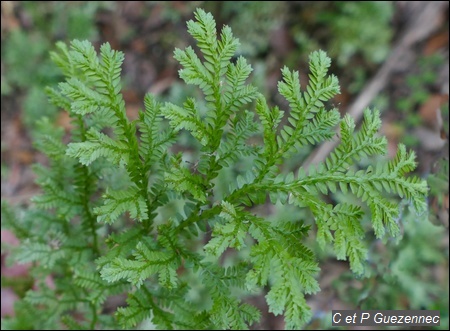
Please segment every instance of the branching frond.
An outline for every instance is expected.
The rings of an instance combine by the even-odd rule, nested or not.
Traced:
[[[69,144],[66,152],[68,156],[74,157],[79,159],[81,164],[88,165],[100,157],[104,157],[114,164],[119,165],[121,161],[128,162],[129,156],[128,148],[125,143],[111,139],[111,138],[104,134],[95,130],[89,130],[87,134],[87,141]]]
[[[65,326],[72,329],[131,328],[145,321],[160,329],[246,329],[260,319],[260,312],[242,298],[245,291],[266,288],[269,311],[276,315],[284,314],[287,329],[302,329],[313,315],[304,297],[319,292],[317,256],[304,243],[311,226],[317,227],[316,240],[321,248],[330,246],[339,260],[348,259],[354,274],[364,275],[368,244],[365,238],[364,213],[368,211],[376,238],[399,234],[400,198],[422,213],[426,210],[427,185],[424,180],[408,175],[416,169],[415,156],[400,144],[393,160],[367,166],[361,159],[386,155],[387,140],[378,134],[381,124],[380,111],[366,109],[359,130],[349,114],[341,118],[339,111],[327,105],[340,90],[337,78],[329,73],[331,59],[322,51],[313,52],[309,59],[309,81],[301,86],[299,72],[283,67],[277,91],[287,100],[287,110],[272,104],[248,82],[253,69],[243,57],[235,56],[240,42],[226,25],[219,32],[212,15],[199,8],[187,24],[188,32],[197,43],[197,48],[175,49],[174,56],[181,66],[179,73],[182,80],[199,88],[204,96],[199,99],[190,96],[182,105],[171,102],[160,103],[154,96],[147,94],[137,120],[129,121],[121,91],[121,71],[124,55],[106,43],[97,51],[90,42],[74,40],[69,47],[59,42],[51,56],[67,79],[56,87],[47,89],[50,101],[69,113],[72,128],[69,136],[46,120],[38,121],[39,141],[34,145],[49,157],[49,166],[36,166],[37,182],[42,192],[26,212],[16,212],[2,203],[2,225],[14,232],[21,242],[11,256],[19,263],[31,263],[30,277],[41,278],[17,305],[15,322],[6,322],[14,329],[57,329]],[[306,168],[299,164],[310,146],[340,137],[334,131],[339,124],[341,142],[323,162]],[[271,203],[308,211],[288,219],[264,219],[260,207]],[[115,317],[107,316],[109,297],[128,293],[127,305],[116,308]],[[189,155],[176,145],[181,130],[188,130]],[[294,167],[289,158],[297,154],[298,165]]]
[[[145,319],[150,317],[152,312],[152,303],[153,298],[149,297],[146,292],[139,290],[135,292],[129,294],[127,300],[128,306],[124,308],[125,307],[120,307],[117,309],[116,316],[121,326],[122,324],[124,328],[128,328],[133,327],[138,323]]]
[[[95,214],[97,214],[97,222],[113,223],[123,212],[129,212],[131,217],[140,221],[147,219],[148,215],[147,206],[139,191],[136,187],[130,187],[129,189],[120,191],[107,190],[103,197],[104,199],[104,205],[94,209]]]
[[[166,118],[170,120],[170,124],[172,128],[176,131],[183,129],[190,131],[193,136],[203,145],[207,145],[210,139],[209,135],[210,135],[201,119],[194,99],[189,99],[184,103],[184,107],[180,107],[173,104],[167,103],[165,105],[162,109],[162,113]]]
[[[251,260],[254,266],[247,276],[247,286],[252,287],[256,285],[264,286],[272,279],[271,289],[266,297],[270,311],[277,315],[285,312],[287,328],[294,329],[299,328],[311,317],[311,312],[304,298],[304,293],[315,293],[320,289],[314,277],[319,270],[313,254],[298,241],[301,236],[305,234],[303,229],[294,229],[294,238],[289,237],[292,231],[278,231],[262,219],[254,218],[250,227],[250,233],[259,243],[252,247]],[[297,240],[291,243],[287,238]],[[295,247],[285,247],[288,245],[295,245]]]
[[[204,178],[198,175],[191,172],[188,168],[184,167],[181,163],[181,155],[179,155],[173,159],[172,162],[173,167],[171,172],[166,173],[164,178],[169,187],[180,193],[187,193],[193,196],[197,200],[204,202],[206,201],[206,184]]]
[[[247,139],[258,131],[258,126],[254,119],[254,113],[246,112],[242,117],[236,117],[231,124],[231,130],[227,136],[227,140],[222,142],[218,150],[218,156],[219,158],[218,163],[222,166],[229,166],[238,160],[241,156],[247,156],[252,154],[256,154],[256,150],[246,143]]]
[[[280,122],[283,116],[284,112],[280,111],[278,107],[269,108],[264,97],[259,97],[256,104],[255,110],[259,117],[263,128],[263,132],[265,151],[265,157],[268,158],[275,154],[278,150],[277,139],[277,129]]]
[[[294,146],[299,146],[298,140],[305,139],[310,143],[314,143],[328,139],[333,135],[332,127],[337,124],[339,116],[337,110],[332,110],[330,115],[326,114],[324,108],[324,103],[340,92],[339,84],[337,78],[333,75],[327,76],[331,61],[322,50],[311,54],[310,59],[310,80],[305,91],[301,94],[299,76],[298,72],[291,71],[285,66],[282,70],[283,81],[279,82],[278,87],[279,93],[284,96],[289,103],[291,111],[288,119],[289,125],[285,125],[281,132],[281,139],[278,143],[282,148],[282,153],[287,152]],[[308,137],[310,128],[304,126],[309,119],[313,119],[313,127],[322,128],[314,133],[318,138]],[[323,115],[314,115],[318,112]]]
[[[162,122],[162,115],[161,106],[152,95],[148,94],[144,98],[145,111],[139,113],[139,130],[141,133],[141,143],[140,154],[143,159],[147,169],[153,164],[162,159],[162,156],[166,153],[168,148],[175,140],[175,136],[173,131],[169,129],[161,130]]]

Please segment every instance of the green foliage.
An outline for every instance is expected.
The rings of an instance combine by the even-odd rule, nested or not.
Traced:
[[[296,8],[300,17],[291,23],[290,32],[295,41],[297,48],[302,50],[303,55],[317,49],[326,49],[330,57],[336,60],[335,64],[339,70],[341,82],[345,82],[345,90],[354,93],[359,92],[371,75],[370,70],[378,64],[385,60],[389,53],[391,40],[393,35],[392,22],[395,7],[393,1],[318,1],[299,3]],[[292,61],[302,55],[296,54]]]
[[[111,7],[111,3],[100,1],[80,1],[67,4],[59,2],[43,1],[39,2],[31,1],[23,1],[11,5],[21,15],[27,15],[27,24],[31,25],[28,29],[14,28],[6,34],[4,42],[2,37],[2,64],[5,68],[4,75],[2,71],[1,88],[2,96],[19,94],[24,96],[23,103],[20,107],[24,110],[24,123],[33,131],[35,122],[44,116],[52,118],[57,114],[57,108],[48,104],[47,98],[42,86],[56,84],[61,78],[60,74],[48,58],[48,51],[52,46],[55,40],[70,40],[74,38],[87,39],[92,39],[96,37],[95,22],[95,15],[99,9]]]
[[[353,55],[359,53],[370,62],[379,63],[387,56],[389,48],[388,46],[391,36],[391,31],[389,28],[390,21],[393,15],[393,3],[388,1],[384,2],[370,1],[361,3],[349,1],[335,2],[336,11],[329,10],[319,14],[318,21],[321,23],[326,23],[329,29],[334,32],[335,38],[331,38],[330,50],[331,54],[336,56],[339,63],[343,64],[347,63]]]
[[[429,56],[425,56],[418,59],[418,66],[414,69],[413,73],[408,74],[405,79],[406,93],[395,103],[396,107],[400,112],[401,120],[398,128],[402,141],[405,145],[413,147],[419,145],[419,138],[415,135],[408,132],[409,129],[413,129],[419,127],[423,124],[423,119],[418,109],[428,101],[432,96],[432,92],[433,86],[437,80],[436,68],[444,62],[442,55],[436,54]],[[448,112],[448,106],[442,105],[442,113]],[[446,131],[448,133],[448,126]],[[446,124],[445,122],[444,129]]]
[[[352,284],[348,280],[354,277],[348,273],[335,280],[333,285],[336,291],[345,302],[363,309],[373,309],[373,307],[388,307],[399,310],[428,309],[440,310],[441,318],[441,325],[436,329],[448,329],[448,295],[449,291],[448,282],[448,276],[443,275],[448,267],[448,247],[445,242],[446,232],[445,228],[436,226],[424,219],[419,219],[413,214],[406,212],[399,223],[402,228],[402,233],[399,242],[389,241],[386,246],[372,246],[370,253],[370,262],[368,268],[368,277]]]
[[[278,88],[290,107],[284,111],[270,105],[253,85],[246,83],[252,69],[243,57],[233,59],[239,43],[227,25],[217,35],[214,17],[199,8],[187,24],[189,32],[197,42],[200,54],[190,47],[173,52],[183,68],[178,72],[185,83],[198,86],[205,100],[189,98],[181,105],[168,102],[161,104],[151,95],[146,96],[143,109],[135,121],[127,120],[119,77],[124,55],[104,43],[98,56],[90,42],[74,40],[69,47],[60,43],[52,58],[66,75],[66,81],[48,91],[51,102],[68,110],[73,122],[70,144],[60,144],[61,132],[49,126],[37,146],[49,156],[50,168],[36,167],[43,193],[34,199],[36,209],[18,216],[2,205],[2,225],[13,230],[24,243],[15,252],[16,261],[33,263],[33,275],[42,281],[36,289],[30,289],[17,307],[16,320],[33,318],[33,328],[59,328],[62,323],[71,328],[131,328],[149,318],[155,327],[163,329],[244,329],[260,319],[260,311],[243,300],[246,293],[267,287],[266,299],[271,313],[284,315],[287,329],[298,329],[308,322],[312,314],[304,295],[319,292],[317,256],[304,243],[314,224],[317,228],[317,241],[324,247],[331,244],[338,259],[348,259],[355,274],[363,275],[367,253],[362,217],[365,213],[360,203],[331,203],[324,197],[340,191],[354,196],[369,207],[372,226],[377,237],[398,235],[399,197],[411,204],[419,213],[425,211],[426,182],[406,175],[415,168],[414,155],[400,145],[394,160],[357,170],[358,159],[386,153],[386,139],[377,135],[381,123],[378,111],[365,110],[362,127],[355,132],[355,122],[348,116],[341,119],[337,109],[328,109],[326,104],[339,90],[338,78],[328,74],[331,61],[323,51],[312,52],[309,63],[309,83],[301,90],[299,73],[284,66]],[[282,164],[305,147],[334,138],[337,124],[341,130],[341,143],[324,162],[306,169],[300,166],[295,172],[284,172]],[[253,207],[266,204],[268,197],[273,204],[289,205],[312,212],[314,223],[307,219],[269,221]],[[188,131],[198,143],[198,159],[192,165],[171,149],[181,131]],[[219,176],[245,158],[253,158],[252,168],[243,170],[224,192],[218,193],[215,184]],[[127,292],[128,300],[114,307],[115,318],[109,320],[104,305],[109,296]],[[195,298],[190,294],[195,278],[205,295]],[[241,253],[228,267],[220,259],[235,251]],[[27,316],[30,306],[42,313]],[[212,230],[211,238],[202,246],[202,239]],[[45,276],[55,281],[52,286],[43,283]],[[121,177],[121,187],[110,184]],[[180,201],[182,208],[170,208]]]
[[[210,9],[215,16],[229,23],[233,28],[235,34],[241,36],[246,42],[239,46],[239,53],[245,56],[254,57],[258,54],[266,52],[269,46],[270,38],[268,38],[273,29],[276,29],[284,17],[287,10],[288,2],[284,1],[259,3],[250,1],[219,2],[210,2],[204,1],[205,8]]]
[[[371,1],[361,2],[343,1],[337,2],[325,1],[312,4],[304,4],[308,6],[302,9],[301,15],[303,19],[293,25],[293,36],[302,49],[311,49],[319,46],[326,47],[332,57],[336,57],[339,65],[344,67],[354,56],[359,56],[369,63],[378,63],[385,59],[389,50],[389,44],[392,34],[390,22],[394,13],[393,3],[389,1],[381,2]],[[312,31],[317,31],[315,36],[308,35],[307,31]],[[324,39],[324,35],[333,37]]]

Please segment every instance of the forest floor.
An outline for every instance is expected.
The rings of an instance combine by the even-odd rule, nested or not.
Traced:
[[[424,2],[399,1],[394,3],[394,12],[389,26],[392,32],[387,55],[380,63],[367,63],[356,57],[344,66],[333,67],[341,82],[342,93],[334,102],[342,113],[350,113],[357,121],[361,119],[363,108],[374,105],[382,107],[383,125],[382,130],[389,140],[389,155],[393,155],[399,142],[405,142],[417,152],[418,174],[423,177],[438,172],[442,166],[441,160],[448,165],[448,106],[449,84],[449,28],[448,1]],[[150,7],[143,1],[116,2],[113,9],[101,7],[93,17],[97,46],[107,41],[115,48],[125,52],[125,61],[123,71],[125,82],[124,96],[130,118],[135,118],[142,105],[143,95],[149,92],[163,97],[168,94],[179,79],[177,65],[173,59],[173,48],[185,47],[189,41],[184,22],[191,18],[193,7],[205,5],[202,1],[191,2],[175,1],[169,5],[158,2]],[[30,123],[24,117],[25,100],[31,89],[25,84],[10,84],[4,91],[4,85],[11,73],[10,63],[3,49],[14,30],[31,34],[38,20],[19,1],[2,1],[1,26],[2,50],[1,70],[2,82],[1,105],[1,161],[2,166],[1,187],[2,199],[19,206],[27,206],[31,197],[40,192],[31,166],[35,162],[46,163],[45,157],[36,151],[33,145]],[[298,52],[298,42],[293,35],[295,21],[316,14],[313,7],[309,8],[302,2],[285,2],[279,21],[269,29],[264,46],[252,52],[252,58],[264,65],[263,77],[267,94],[277,103],[276,83],[280,77],[280,69],[287,61],[296,66],[305,66],[304,54],[297,60],[292,60]],[[331,301],[338,300],[331,283],[339,274],[349,270],[346,263],[331,261],[324,266],[320,282],[322,292],[307,301],[315,311],[325,310]],[[448,189],[429,196],[430,211],[436,216],[434,222],[448,229],[449,196]],[[305,161],[304,166],[322,161],[334,146],[331,142],[317,147]],[[12,313],[12,303],[16,296],[10,289],[2,287],[2,315]],[[277,329],[282,328],[282,320],[270,315],[254,328]],[[22,267],[6,267],[4,250],[2,245],[2,275],[9,276],[26,272]],[[356,78],[350,73],[357,65],[364,74],[356,89],[345,88]],[[70,121],[65,112],[59,112],[55,118],[66,130],[70,130]],[[2,242],[15,242],[13,236],[8,232],[2,230]],[[226,10],[218,5],[212,8],[224,22],[219,21],[218,26],[226,23],[226,16],[219,16],[220,10]],[[436,271],[448,279],[448,266],[439,266]],[[431,64],[423,59],[439,57],[439,61]],[[342,301],[337,307],[344,309],[349,307]],[[53,33],[51,43],[58,39],[58,35]],[[444,245],[448,251],[448,234]],[[257,297],[256,305],[264,305]],[[305,31],[313,35],[315,31]]]

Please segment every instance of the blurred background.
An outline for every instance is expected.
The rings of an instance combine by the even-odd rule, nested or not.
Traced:
[[[417,152],[417,175],[426,179],[430,187],[429,214],[418,217],[405,213],[402,217],[402,240],[375,241],[371,248],[368,277],[358,280],[350,273],[347,262],[338,261],[328,252],[319,251],[312,240],[309,244],[321,259],[320,283],[322,292],[307,299],[315,315],[308,329],[330,328],[330,309],[437,309],[441,311],[441,328],[448,329],[449,304],[448,269],[449,244],[448,225],[449,198],[448,163],[449,26],[448,1],[391,1],[381,2],[321,1],[280,1],[274,2],[226,1],[129,1],[123,2],[101,1],[1,1],[1,198],[18,208],[26,208],[39,189],[34,183],[33,162],[46,163],[45,158],[34,149],[33,144],[37,121],[44,116],[69,131],[71,126],[68,114],[48,104],[43,87],[56,85],[63,77],[50,60],[49,54],[58,40],[88,39],[98,47],[105,42],[126,54],[123,69],[123,91],[129,118],[134,119],[143,105],[144,94],[148,92],[175,103],[199,92],[182,84],[178,76],[178,66],[173,57],[174,47],[183,48],[194,43],[186,30],[186,21],[192,18],[194,9],[200,7],[213,14],[219,28],[227,23],[242,43],[237,53],[246,57],[254,69],[252,79],[272,104],[283,104],[276,87],[284,65],[299,71],[303,82],[307,81],[309,53],[318,49],[324,49],[332,59],[331,72],[340,79],[341,94],[335,98],[334,105],[344,114],[348,112],[358,120],[366,106],[379,108],[383,118],[382,133],[388,137],[390,156],[394,155],[399,141]],[[21,294],[16,282],[28,272],[24,267],[6,265],[4,243],[19,244],[9,232],[2,230],[2,317],[13,314],[13,301]],[[286,168],[322,161],[333,146],[328,143],[306,150]],[[283,319],[264,312],[262,321],[254,329],[283,329]],[[264,309],[263,298],[253,298],[255,304]]]

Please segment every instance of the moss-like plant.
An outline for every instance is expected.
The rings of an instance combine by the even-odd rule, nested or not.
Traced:
[[[287,329],[301,328],[312,316],[304,296],[320,290],[316,277],[320,269],[315,255],[303,242],[310,231],[309,220],[271,222],[252,207],[268,203],[289,204],[309,210],[317,228],[317,240],[321,246],[331,245],[338,259],[349,259],[354,274],[363,274],[367,250],[361,220],[365,210],[358,204],[328,202],[323,196],[338,191],[355,196],[370,209],[373,228],[377,237],[398,234],[399,206],[395,195],[407,200],[420,212],[425,208],[424,197],[428,188],[423,180],[405,175],[415,168],[414,155],[400,145],[394,160],[355,171],[354,165],[362,157],[386,154],[386,138],[377,135],[381,123],[378,111],[366,110],[361,128],[357,131],[350,115],[341,119],[338,109],[327,109],[326,102],[339,92],[338,78],[327,73],[331,62],[323,50],[311,53],[309,82],[302,92],[298,72],[283,67],[278,91],[288,102],[289,108],[284,111],[269,105],[255,87],[247,82],[252,69],[243,57],[233,58],[239,43],[227,25],[217,35],[214,17],[201,10],[196,10],[196,20],[187,22],[189,32],[197,42],[201,56],[191,47],[175,50],[175,58],[181,65],[180,76],[186,83],[199,86],[205,99],[188,98],[182,105],[158,102],[154,96],[146,95],[144,109],[134,122],[127,118],[120,83],[123,54],[104,44],[98,54],[89,42],[74,40],[69,48],[61,43],[52,58],[68,79],[57,87],[47,89],[52,103],[70,112],[73,127],[68,145],[62,143],[63,132],[44,122],[40,125],[48,129],[36,145],[49,157],[50,167],[35,167],[43,194],[33,199],[35,207],[19,217],[2,203],[2,225],[13,230],[22,243],[13,256],[18,262],[33,262],[31,274],[38,282],[16,306],[16,318],[4,321],[9,328],[58,329],[63,324],[73,329],[130,328],[147,319],[159,329],[243,329],[260,319],[259,310],[243,300],[242,292],[268,287],[266,298],[271,313],[284,315]],[[341,142],[322,164],[284,174],[281,165],[305,146],[333,138],[339,124]],[[244,158],[252,158],[252,167],[231,181],[228,190],[219,192],[215,182],[219,174]],[[198,160],[186,163],[183,154],[171,152],[181,130],[189,132],[196,141]],[[128,300],[110,311],[105,307],[109,297],[126,292]],[[244,252],[229,267],[221,264],[221,256],[230,249]]]

